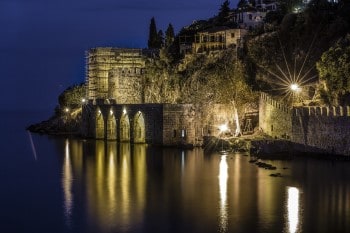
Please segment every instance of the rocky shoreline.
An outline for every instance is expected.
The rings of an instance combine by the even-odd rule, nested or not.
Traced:
[[[43,121],[39,123],[33,124],[27,127],[26,130],[35,133],[53,135],[79,135],[80,121],[80,117],[73,118],[71,117],[63,116],[59,115],[55,115],[50,118],[50,119]]]

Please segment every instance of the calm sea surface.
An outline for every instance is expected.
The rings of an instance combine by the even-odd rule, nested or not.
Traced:
[[[224,156],[217,154],[206,154],[201,149],[187,150],[164,148],[156,148],[144,145],[119,144],[111,142],[50,137],[25,132],[26,125],[44,118],[38,113],[14,112],[10,113],[2,112],[1,118],[0,197],[0,232],[9,233],[13,232],[24,233],[89,232],[93,233],[120,232],[240,232],[350,232],[350,163],[309,159],[297,157],[291,160],[264,160],[278,168],[274,171],[266,170],[248,162],[251,158],[243,154],[231,154]],[[283,177],[271,177],[270,173],[281,173]]]

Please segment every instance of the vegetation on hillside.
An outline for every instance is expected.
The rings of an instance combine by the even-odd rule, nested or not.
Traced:
[[[272,31],[261,31],[252,33],[246,44],[245,50],[252,67],[257,72],[251,72],[259,87],[259,90],[270,92],[272,94],[286,97],[290,96],[289,84],[296,83],[308,90],[307,86],[315,86],[319,75],[315,65],[321,58],[322,54],[326,51],[340,38],[344,37],[349,31],[349,17],[344,13],[344,9],[340,7],[340,4],[344,7],[348,7],[349,3],[345,3],[334,4],[324,0],[315,0],[310,3],[305,10],[299,13],[289,13],[284,16],[280,24]],[[326,95],[320,95],[322,98]]]
[[[320,93],[322,97],[326,104],[339,105],[350,105],[350,33],[344,38],[338,40],[336,44],[330,48],[330,49],[323,53],[320,60],[317,64],[317,69],[319,73],[321,83],[320,88]]]

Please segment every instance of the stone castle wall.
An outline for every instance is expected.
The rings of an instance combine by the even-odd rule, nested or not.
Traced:
[[[263,92],[260,97],[259,104],[259,126],[262,131],[269,135],[273,137],[282,138],[290,138],[292,131],[292,121],[291,108],[287,104],[275,100],[268,95]]]
[[[163,107],[163,141],[164,145],[169,145],[186,144],[197,145],[196,130],[196,125],[199,123],[196,120],[196,112],[194,106],[191,104],[164,104]]]
[[[293,129],[291,140],[301,146],[300,150],[315,152],[322,151],[328,153],[335,154],[350,155],[350,107],[348,106],[344,107],[341,106],[337,107],[301,107],[293,109],[292,120]]]
[[[273,137],[290,139],[294,144],[295,151],[349,155],[350,155],[350,106],[328,107],[311,106],[303,107],[293,107],[292,109],[285,104],[283,104],[275,100],[265,93],[262,93],[260,98],[259,111],[259,126],[265,133]]]
[[[86,76],[88,88],[87,99],[114,99],[119,103],[123,103],[134,104],[142,102],[142,86],[141,84],[145,66],[145,57],[141,49],[135,49],[115,48],[106,47],[102,48],[93,48],[88,51],[86,57],[86,69],[87,73]]]
[[[211,135],[218,136],[218,125],[230,122],[232,115],[229,106],[223,105],[214,105],[210,111],[191,104],[118,104],[114,102],[101,99],[97,99],[96,101],[90,100],[87,104],[83,105],[83,118],[82,122],[81,133],[84,137],[122,141],[126,140],[121,137],[122,119],[126,114],[129,125],[129,137],[126,141],[134,142],[140,142],[135,140],[136,136],[135,127],[137,117],[141,114],[144,120],[143,128],[145,133],[142,142],[149,144],[163,145],[168,146],[200,146],[203,142],[203,136]],[[113,129],[114,135],[109,135],[110,129],[108,123],[112,117],[113,121]]]

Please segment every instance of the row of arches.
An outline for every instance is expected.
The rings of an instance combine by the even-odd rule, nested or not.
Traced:
[[[133,133],[133,143],[146,143],[145,121],[142,112],[138,111],[135,115],[131,121],[127,113],[123,113],[118,120],[111,109],[106,120],[106,125],[105,123],[105,119],[99,108],[96,112],[96,130],[95,135],[97,139],[103,139],[105,138],[109,140],[118,140],[122,142],[127,142],[131,141],[131,133]]]

